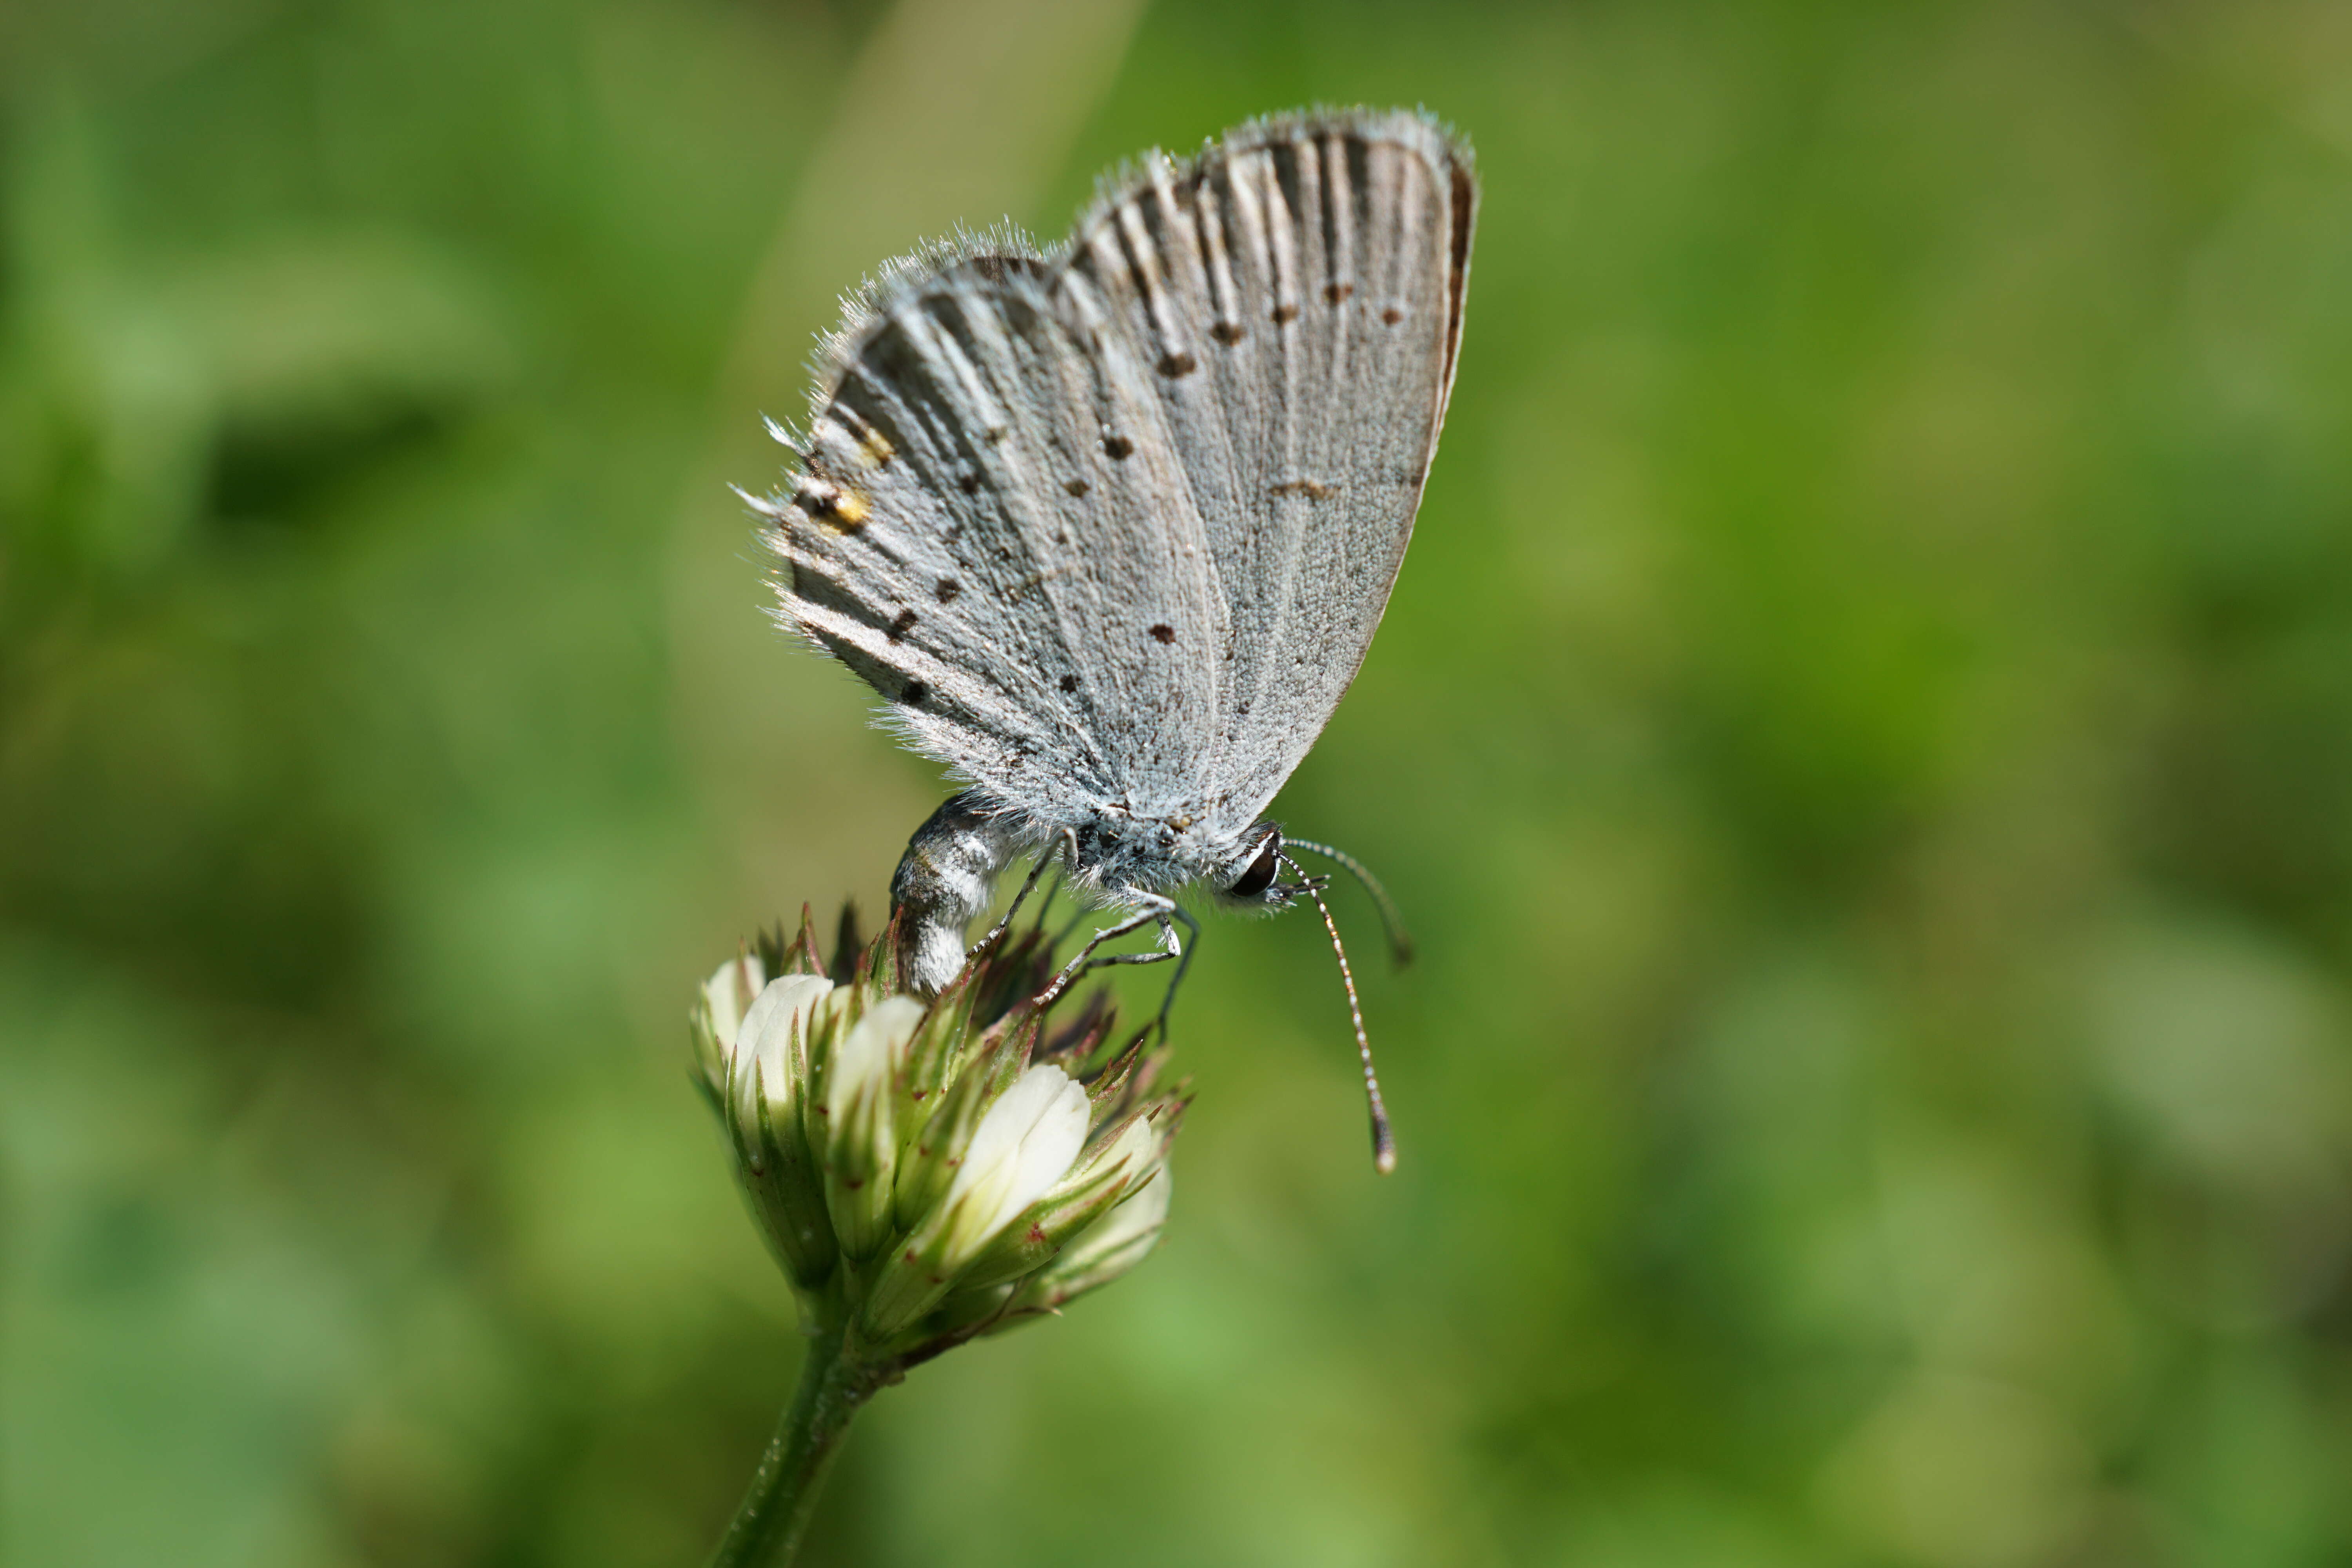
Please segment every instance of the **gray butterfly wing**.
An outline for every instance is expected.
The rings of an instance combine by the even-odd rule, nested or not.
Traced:
[[[1159,159],[1093,209],[1066,261],[969,254],[918,258],[861,303],[832,344],[790,495],[767,504],[786,617],[887,698],[908,741],[1045,827],[1105,815],[1164,819],[1218,843],[1252,822],[1318,736],[1360,664],[1400,565],[1453,374],[1475,197],[1465,152],[1420,116],[1353,114],[1266,122],[1236,133],[1179,173]]]
[[[1147,374],[1129,354],[1089,342],[1047,294],[1034,258],[952,257],[911,268],[861,306],[834,344],[797,474],[786,497],[764,504],[786,617],[885,696],[910,743],[1045,827],[1106,810],[1164,816],[1189,793],[1216,737],[1217,651],[1228,641],[1208,546]]]
[[[1318,737],[1360,665],[1402,563],[1452,385],[1477,196],[1466,148],[1420,114],[1354,112],[1282,119],[1243,129],[1181,168],[1156,155],[1091,209],[1051,285],[1066,315],[1096,334],[1112,358],[1138,363],[1182,468],[1192,519],[1204,529],[1225,624],[1210,754],[1195,763],[1208,835],[1227,839],[1257,817]]]

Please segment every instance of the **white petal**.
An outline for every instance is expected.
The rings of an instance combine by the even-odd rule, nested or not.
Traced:
[[[1050,1068],[1063,1080],[1020,1147],[1017,1172],[1006,1198],[1006,1222],[1045,1194],[1068,1171],[1083,1147],[1092,1109],[1083,1088],[1057,1068]]]
[[[731,1048],[746,1004],[756,998],[765,984],[763,964],[756,955],[746,953],[721,965],[705,984],[706,1018],[722,1055]]]
[[[835,1047],[826,1067],[828,1114],[838,1127],[846,1117],[853,1103],[865,1092],[888,1088],[889,1079],[925,1010],[921,1004],[907,996],[891,996],[869,1008]]]
[[[793,1029],[834,989],[833,983],[820,976],[796,974],[779,977],[766,985],[745,1013],[736,1033],[732,1077],[739,1100],[738,1114],[748,1121],[753,1109],[750,1098],[755,1091],[751,1068],[756,1061],[761,1083],[772,1103],[789,1100],[796,1089],[788,1074],[786,1055]]]
[[[999,1167],[1013,1156],[1020,1143],[1068,1077],[1060,1068],[1042,1064],[1032,1067],[989,1107],[965,1152],[947,1197],[951,1203],[984,1182],[994,1180]]]
[[[1057,1066],[1038,1063],[992,1105],[982,1119],[947,1195],[947,1207],[954,1214],[949,1253],[957,1264],[972,1254],[1062,1178],[1083,1146],[1090,1109],[1084,1089]]]

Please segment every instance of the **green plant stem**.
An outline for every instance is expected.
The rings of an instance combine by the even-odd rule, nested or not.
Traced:
[[[711,1560],[711,1568],[780,1568],[795,1558],[825,1475],[854,1415],[880,1381],[844,1355],[845,1325],[833,1323],[812,1336],[796,1392],[761,1461],[745,1498]]]

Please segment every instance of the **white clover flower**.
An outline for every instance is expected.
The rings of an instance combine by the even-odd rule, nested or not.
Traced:
[[[1166,1150],[1183,1107],[1181,1099],[1147,1097],[1158,1059],[1139,1035],[1121,1050],[1109,1046],[1107,1010],[1047,1052],[1037,994],[1035,940],[976,965],[974,973],[930,1004],[890,993],[887,942],[877,942],[842,984],[822,973],[807,923],[790,947],[774,938],[711,974],[693,1019],[698,1065],[735,1149],[739,1178],[813,1325],[836,1324],[852,1353],[871,1369],[906,1365],[971,1337],[1034,1319],[1129,1267],[1149,1250],[1166,1209]],[[1020,998],[992,1019],[971,1016],[978,996]]]

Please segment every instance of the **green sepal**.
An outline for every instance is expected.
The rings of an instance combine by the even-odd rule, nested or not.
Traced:
[[[971,1332],[1004,1312],[1019,1290],[1018,1283],[1003,1283],[968,1288],[961,1286],[945,1296],[921,1325],[925,1336],[952,1335]]]
[[[764,1069],[753,1060],[756,1127],[735,1130],[740,1174],[773,1249],[793,1283],[803,1289],[816,1289],[830,1276],[839,1252],[817,1164],[789,1100],[780,1108],[765,1092]]]
[[[930,1209],[920,1230],[902,1240],[895,1255],[879,1264],[869,1282],[860,1320],[861,1331],[878,1340],[894,1338],[920,1318],[955,1284],[958,1272],[946,1264],[946,1242],[953,1228],[945,1204]]]
[[[961,975],[933,1000],[909,1045],[898,1083],[898,1126],[900,1131],[901,1186],[907,1179],[905,1173],[948,1089],[959,1079],[966,1060],[973,994],[968,974]],[[900,1203],[901,1226],[912,1224]]]

